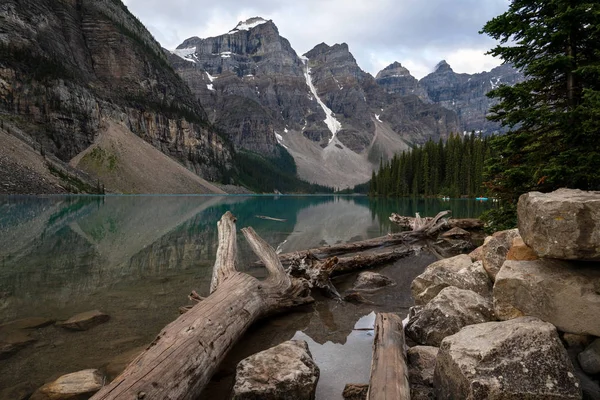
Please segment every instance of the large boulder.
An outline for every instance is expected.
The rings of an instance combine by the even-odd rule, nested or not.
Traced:
[[[443,259],[429,265],[423,273],[413,280],[411,287],[412,294],[415,300],[415,304],[420,305],[426,304],[438,294],[443,289],[449,286],[454,286],[458,288],[471,290],[485,297],[491,297],[491,282],[480,261],[473,263],[469,256],[463,254],[451,258]]]
[[[104,376],[97,370],[91,369],[81,371],[61,376],[57,380],[47,384],[38,389],[32,396],[30,400],[77,400],[92,397],[90,396],[101,389],[104,382]]]
[[[515,237],[513,241],[512,245],[506,256],[506,260],[519,261],[531,261],[539,259],[539,257],[530,247],[526,245],[521,237]]]
[[[430,346],[439,346],[444,338],[457,332],[466,325],[488,322],[494,319],[492,301],[470,290],[459,289],[455,287],[446,287],[419,312],[410,319],[405,329],[407,335],[417,343]]]
[[[93,328],[98,325],[106,322],[110,319],[109,315],[97,310],[91,310],[93,311],[84,312],[76,315],[63,322],[56,324],[68,330],[83,331]]]
[[[506,261],[496,279],[494,287],[494,309],[499,320],[506,320],[525,315],[530,316],[535,316],[556,326],[560,331],[572,333],[600,336],[600,268],[589,266],[589,263],[578,263],[556,260],[541,259],[533,261]]]
[[[407,353],[407,357],[409,373],[409,379],[411,386],[416,385],[433,386],[433,381],[436,359],[440,348],[431,346],[415,346],[408,349]]]
[[[572,260],[600,260],[600,192],[585,192],[580,190],[560,189],[554,192],[545,194],[537,192],[528,193],[521,196],[518,203],[518,210],[519,230],[524,241],[531,248],[541,257]]]
[[[579,354],[578,359],[582,369],[588,374],[594,375],[596,374],[600,374],[600,339],[597,339],[593,342],[587,347],[584,351]]]
[[[369,271],[364,271],[359,274],[353,286],[353,290],[359,290],[372,291],[386,287],[395,285],[394,281],[388,277],[381,274]]]
[[[320,373],[319,369],[313,360],[306,342],[299,340],[291,340],[269,349],[253,355],[241,361],[237,366],[235,384],[233,391],[233,400],[314,400],[316,388]]]
[[[533,317],[524,317],[504,322],[492,322],[467,326],[456,334],[448,337],[443,341],[437,358],[434,376],[434,386],[438,400],[451,399],[481,400],[485,399],[506,400],[548,400],[582,399],[578,381],[574,374],[573,366],[565,349],[561,343],[554,326]]]
[[[482,247],[482,260],[483,266],[491,279],[494,280],[496,276],[503,264],[512,245],[514,238],[519,237],[519,233],[517,229],[514,229],[506,231],[496,232],[493,236],[487,237]]]

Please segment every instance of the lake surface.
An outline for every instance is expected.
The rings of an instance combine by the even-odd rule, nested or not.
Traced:
[[[178,316],[178,308],[189,303],[187,296],[193,289],[205,296],[208,292],[217,244],[216,221],[228,210],[237,217],[237,228],[251,226],[278,251],[285,252],[382,236],[396,229],[387,219],[392,212],[404,215],[434,216],[438,211],[450,209],[455,218],[476,217],[492,205],[471,200],[407,199],[375,199],[353,196],[48,196],[44,197],[0,197],[0,324],[28,317],[45,317],[63,321],[80,312],[98,309],[110,315],[110,321],[85,332],[70,332],[53,325],[30,332],[37,341],[0,363],[0,390],[17,385],[36,387],[63,374],[89,368],[100,368],[112,377],[167,324]],[[368,382],[372,338],[369,331],[353,329],[358,320],[369,321],[373,311],[405,312],[411,306],[410,283],[436,257],[425,252],[384,267],[380,271],[396,280],[398,286],[376,294],[371,305],[357,305],[321,299],[311,306],[256,324],[230,354],[203,397],[218,400],[227,398],[236,364],[242,358],[292,338],[307,340],[321,371],[318,399],[341,399],[342,384]],[[264,276],[264,270],[247,267],[255,258],[239,234],[239,266],[256,277]],[[350,288],[354,276],[335,281],[340,290]],[[256,217],[265,216],[286,220],[281,222]]]

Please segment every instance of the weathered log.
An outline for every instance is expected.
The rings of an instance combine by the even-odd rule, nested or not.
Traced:
[[[443,218],[451,212],[449,211],[444,211],[437,214],[434,218],[423,220],[414,230],[391,234],[381,237],[349,243],[331,246],[327,246],[300,251],[280,254],[279,259],[285,266],[297,259],[310,256],[322,259],[329,257],[352,253],[356,253],[377,248],[383,248],[401,244],[411,244],[431,237],[444,227],[447,221]],[[261,266],[263,262],[257,261],[253,266]]]
[[[410,391],[403,325],[401,319],[398,315],[390,313],[378,313],[376,317],[375,328],[375,335],[373,347],[373,355],[369,388],[367,396],[367,400],[410,400]]]
[[[163,329],[151,345],[127,367],[125,371],[95,395],[94,400],[122,399],[169,400],[196,399],[228,352],[253,322],[262,317],[313,301],[308,295],[307,283],[303,280],[291,278],[286,274],[273,249],[256,234],[252,228],[241,229],[255,253],[264,263],[270,275],[264,282],[236,270],[236,233],[234,216],[228,211],[218,223],[219,241],[210,296],[200,302]]]
[[[446,229],[459,228],[467,230],[474,230],[483,229],[484,226],[483,221],[473,218],[462,219],[458,219],[450,218],[445,226]],[[390,221],[403,228],[409,229],[413,229],[420,219],[421,223],[424,222],[429,222],[434,219],[430,217],[420,218],[419,216],[415,217],[402,216],[395,213],[392,213],[390,217],[389,216]]]

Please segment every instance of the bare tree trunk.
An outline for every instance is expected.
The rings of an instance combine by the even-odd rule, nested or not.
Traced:
[[[483,229],[484,226],[483,221],[473,218],[468,218],[464,219],[450,219],[447,221],[447,225],[442,227],[443,228],[451,229],[456,227],[467,230],[479,229]],[[413,228],[418,217],[413,217],[401,216],[393,212],[390,217],[389,216],[390,221],[394,223],[403,228]],[[429,222],[434,218],[427,217],[420,219]]]
[[[197,399],[227,353],[253,322],[260,318],[294,306],[312,302],[306,281],[291,278],[286,274],[274,250],[256,234],[252,228],[241,229],[253,250],[264,263],[269,272],[268,280],[260,281],[247,274],[239,272],[235,269],[236,250],[236,232],[234,216],[228,211],[218,223],[219,243],[211,287],[211,295],[164,328],[150,346],[128,366],[122,374],[91,398],[95,400],[122,399],[168,400]]]
[[[367,398],[369,400],[410,400],[410,389],[406,356],[404,331],[401,318],[398,315],[390,313],[378,313],[376,317],[375,330],[375,335],[373,347],[373,354],[370,383]]]

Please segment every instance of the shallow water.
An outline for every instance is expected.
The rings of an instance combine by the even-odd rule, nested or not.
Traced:
[[[192,289],[205,296],[208,292],[217,239],[216,222],[227,209],[237,216],[237,227],[252,226],[268,243],[284,252],[375,237],[390,232],[393,228],[387,218],[392,211],[411,216],[418,211],[425,217],[450,207],[455,217],[477,216],[489,205],[466,200],[449,201],[400,199],[396,200],[330,196],[225,196],[119,196],[101,197],[79,196],[49,196],[45,197],[0,197],[0,324],[25,317],[46,317],[62,321],[80,312],[97,309],[111,315],[110,321],[85,332],[68,332],[54,325],[31,332],[38,341],[0,363],[0,390],[23,383],[36,387],[63,374],[89,368],[100,368],[113,374],[131,355],[153,340],[162,327],[178,316],[178,308],[188,303],[187,295]],[[367,331],[353,331],[356,320],[375,311],[405,312],[411,303],[409,284],[435,257],[425,254],[403,259],[381,270],[399,284],[373,295],[374,305],[355,305],[322,299],[313,305],[256,324],[231,353],[202,398],[227,399],[236,363],[244,357],[294,337],[306,339],[322,372],[318,392],[318,399],[340,399],[344,383],[366,383],[370,366],[370,337]],[[245,266],[255,259],[239,234],[240,265]],[[336,279],[335,283],[341,291],[351,286],[353,276]],[[261,269],[245,269],[257,277],[265,274]],[[279,218],[285,222],[260,219],[257,215]]]

